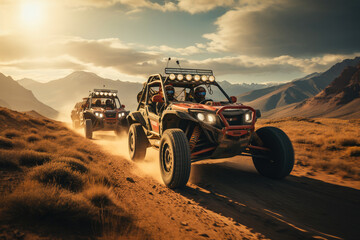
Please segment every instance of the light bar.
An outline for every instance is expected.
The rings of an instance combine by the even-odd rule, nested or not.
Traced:
[[[104,89],[94,89],[94,92],[103,92],[114,93],[118,93],[118,90]]]
[[[165,73],[168,74],[180,74],[187,75],[185,74],[197,75],[195,74],[202,75],[213,75],[213,71],[212,70],[200,69],[196,69],[178,68],[165,68]]]

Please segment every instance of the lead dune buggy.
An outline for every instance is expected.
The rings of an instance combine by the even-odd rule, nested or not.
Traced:
[[[71,113],[71,116],[74,128],[84,127],[85,134],[86,138],[92,139],[93,131],[103,130],[101,131],[114,131],[118,135],[128,130],[128,126],[126,118],[130,111],[125,111],[125,106],[121,105],[120,101],[117,96],[117,90],[101,89],[94,89],[94,91],[90,92],[89,97],[83,99],[83,101],[77,103]]]
[[[289,175],[294,165],[294,150],[291,142],[283,131],[274,127],[264,127],[255,131],[255,122],[260,115],[260,111],[244,105],[236,103],[236,97],[229,97],[215,80],[212,70],[173,68],[166,68],[164,77],[160,74],[151,75],[138,95],[139,104],[137,110],[129,114],[127,118],[130,127],[128,136],[130,156],[132,160],[140,160],[144,158],[148,147],[152,146],[159,149],[161,173],[164,183],[170,188],[175,188],[185,186],[189,178],[192,162],[207,159],[227,158],[239,155],[252,157],[254,165],[260,174],[273,179],[281,179]],[[194,99],[194,94],[199,86],[206,90],[206,98],[199,102]],[[165,91],[169,85],[175,90],[174,98],[169,99],[168,93]]]

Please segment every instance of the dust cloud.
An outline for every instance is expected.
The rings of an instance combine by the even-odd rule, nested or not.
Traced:
[[[97,132],[93,132],[93,142],[99,145],[107,152],[114,155],[120,156],[129,161],[134,162],[129,158],[128,145],[128,141],[127,134],[120,136],[116,136],[113,131],[101,131]],[[159,160],[159,155],[158,151],[152,148],[148,148],[147,151],[146,156],[144,160],[139,162],[135,162],[136,169],[134,167],[133,173],[139,176],[147,176],[151,177],[160,183],[163,184],[163,183],[160,171]],[[83,128],[73,130],[80,134],[84,136],[84,132]]]

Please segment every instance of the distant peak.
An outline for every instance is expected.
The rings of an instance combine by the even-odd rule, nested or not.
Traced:
[[[74,71],[74,72],[68,75],[69,76],[80,76],[89,75],[99,77],[97,74],[91,72],[83,71]]]

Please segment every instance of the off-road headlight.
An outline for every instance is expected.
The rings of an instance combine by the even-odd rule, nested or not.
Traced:
[[[212,74],[210,77],[209,75],[209,80],[212,82],[216,81],[215,80],[215,78]]]
[[[94,94],[98,95],[101,93],[97,92]]]
[[[170,80],[175,80],[176,77],[175,74],[170,74],[169,76]]]
[[[114,98],[116,96],[118,95],[115,93],[113,93]]]
[[[178,80],[182,81],[184,77],[184,75],[180,74],[178,74],[177,77]]]
[[[192,79],[192,75],[188,74],[186,76],[186,80],[191,81]]]
[[[120,118],[126,115],[124,114],[126,113],[121,112],[123,113],[119,113],[118,116]]]
[[[100,95],[103,96],[105,94],[102,92],[100,92]]]
[[[202,75],[201,78],[202,81],[207,81],[208,79],[209,78],[205,75]]]
[[[200,76],[201,75],[195,75],[194,78],[195,81],[199,81],[201,79]]]
[[[101,118],[103,118],[103,113],[95,112],[95,116]]]
[[[216,122],[216,118],[215,114],[211,113],[204,113],[200,112],[202,113],[197,113],[196,115],[197,119],[203,122],[210,124],[215,124]]]
[[[106,96],[108,96],[108,93],[106,92],[103,94]]]
[[[247,123],[251,123],[252,121],[252,112],[248,112],[244,114],[244,121]]]
[[[203,113],[199,113],[198,112],[197,117],[200,121],[204,121],[205,119],[205,115]]]
[[[211,124],[215,123],[216,121],[216,116],[213,114],[208,114],[207,117],[207,121]]]

